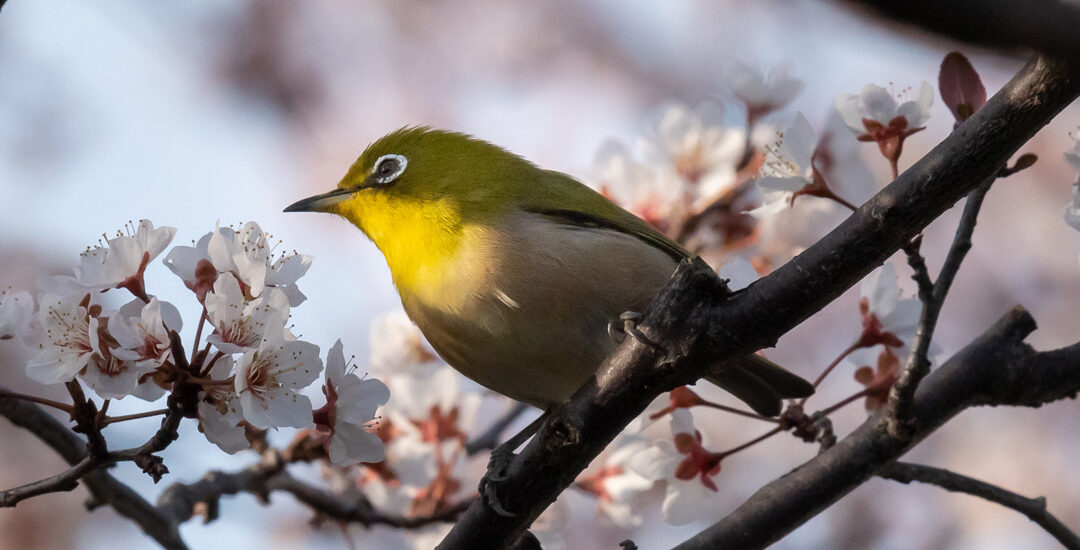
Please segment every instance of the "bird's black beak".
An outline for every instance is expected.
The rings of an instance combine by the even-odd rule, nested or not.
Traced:
[[[332,207],[348,198],[352,194],[360,189],[336,189],[329,192],[306,198],[296,202],[290,205],[283,210],[285,212],[332,212]]]

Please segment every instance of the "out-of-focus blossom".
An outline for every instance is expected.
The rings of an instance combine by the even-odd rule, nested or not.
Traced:
[[[643,159],[662,171],[673,172],[682,183],[683,192],[687,194],[693,208],[700,208],[733,189],[736,182],[736,172],[744,156],[746,144],[746,133],[743,129],[723,126],[723,110],[705,104],[693,109],[681,104],[674,104],[666,107],[661,111],[654,125],[639,143]]]
[[[567,546],[567,538],[564,528],[570,518],[570,508],[565,499],[559,498],[546,508],[528,529],[533,533],[544,550],[564,550]],[[580,547],[576,544],[572,548]]]
[[[887,262],[864,279],[860,288],[859,308],[863,330],[851,348],[857,348],[848,356],[847,360],[858,366],[874,364],[878,357],[877,345],[882,345],[902,356],[913,339],[919,323],[922,306],[917,297],[901,298],[895,268],[892,263]],[[931,346],[931,355],[935,354],[936,346]]]
[[[670,172],[658,171],[635,160],[625,145],[617,140],[608,140],[602,144],[595,155],[590,180],[601,193],[661,231],[665,231],[673,219],[683,214],[686,207],[687,195],[684,184]]]
[[[857,369],[854,374],[855,380],[866,387],[865,407],[867,411],[875,411],[887,402],[890,390],[900,374],[900,365],[899,358],[886,346],[878,357],[876,369],[867,366],[863,366]]]
[[[384,444],[378,436],[368,430],[368,425],[374,420],[376,409],[389,400],[389,390],[381,381],[374,379],[363,379],[348,371],[341,341],[337,340],[329,350],[326,361],[325,382],[323,389],[327,399],[326,405],[313,413],[317,428],[328,433],[327,452],[332,462],[339,465],[347,465],[363,462],[381,462],[385,457]]]
[[[151,368],[156,368],[170,357],[170,345],[169,330],[181,331],[182,320],[176,307],[167,302],[161,302],[155,297],[151,297],[148,303],[135,299],[122,306],[109,320],[109,331],[119,346],[112,348],[112,353],[122,360],[148,363]]]
[[[44,384],[51,384],[70,381],[89,364],[99,348],[98,333],[98,318],[89,311],[92,307],[95,314],[100,314],[100,306],[90,304],[90,294],[80,294],[63,296],[45,292],[39,296],[40,309],[38,315],[36,331],[31,340],[38,353],[27,362],[26,373],[31,379]]]
[[[300,428],[314,427],[311,404],[308,397],[297,392],[317,379],[322,369],[318,346],[304,341],[286,341],[280,338],[274,339],[264,339],[258,348],[249,350],[237,361],[234,383],[235,392],[239,395],[244,418],[255,427],[262,429],[290,426]]]
[[[774,143],[766,147],[765,161],[756,184],[763,194],[762,205],[748,212],[754,217],[763,218],[790,206],[796,194],[815,183],[816,173],[812,164],[812,157],[817,144],[817,139],[812,128],[802,113],[798,113],[791,125],[779,132]]]
[[[204,392],[200,397],[198,408],[200,428],[206,438],[227,453],[232,454],[250,447],[250,443],[245,435],[244,417],[239,398],[232,385],[209,385],[204,387]],[[212,380],[226,380],[233,370],[234,362],[230,356],[222,356],[214,365],[209,374]]]
[[[1067,204],[1064,210],[1064,220],[1069,226],[1079,231],[1080,231],[1080,187],[1077,185],[1073,185],[1071,189],[1073,197],[1071,202]]]
[[[939,74],[939,89],[943,101],[955,117],[957,126],[985,105],[987,98],[986,91],[977,72],[966,57],[957,51],[947,54],[942,63]]]
[[[666,486],[662,510],[665,520],[671,525],[683,525],[701,518],[709,507],[702,504],[718,490],[712,477],[719,472],[721,455],[707,451],[703,446],[701,434],[694,427],[690,412],[685,409],[678,409],[672,412],[671,427],[672,438],[658,441],[651,446],[633,455],[629,463],[631,469],[646,479],[665,482]]]
[[[647,447],[646,441],[638,438],[631,438],[628,442],[616,445],[599,467],[591,468],[582,474],[575,483],[577,487],[594,495],[597,500],[597,507],[602,516],[617,526],[629,529],[639,527],[643,524],[643,517],[640,511],[643,493],[647,491],[653,486],[654,482],[641,476],[630,468],[629,464],[632,457]]]
[[[373,322],[370,334],[371,349],[369,363],[372,371],[384,377],[416,373],[427,376],[435,369],[445,365],[427,343],[419,329],[408,317],[404,311],[396,310],[379,316]]]
[[[31,295],[25,291],[13,291],[9,288],[0,291],[0,340],[7,340],[23,333],[33,314],[34,304]]]
[[[285,331],[285,324],[289,315],[289,304],[284,292],[278,289],[267,289],[260,297],[246,301],[236,278],[229,274],[218,278],[214,285],[214,291],[206,296],[205,301],[208,319],[216,330],[206,339],[224,353],[237,353],[259,346],[260,342],[280,339]]]
[[[786,67],[774,67],[766,73],[756,67],[737,62],[727,73],[728,85],[736,97],[746,105],[749,125],[753,126],[758,119],[787,105],[799,94],[803,86],[800,80],[790,77]]]
[[[249,298],[259,297],[265,287],[275,287],[284,292],[293,308],[299,305],[307,298],[297,288],[296,281],[310,269],[311,256],[296,253],[278,255],[275,260],[271,238],[254,222],[247,222],[238,231],[228,227],[221,227],[201,237],[193,247],[183,246],[174,247],[165,259],[165,264],[202,298],[219,273],[232,273],[239,281],[244,295]]]
[[[858,134],[858,140],[877,142],[883,155],[895,165],[901,153],[904,139],[924,128],[923,124],[928,120],[933,100],[933,89],[928,83],[922,82],[917,99],[904,101],[905,97],[896,98],[889,90],[872,84],[865,86],[860,95],[842,94],[836,97],[836,106],[845,123]]]
[[[88,247],[86,251],[82,253],[79,266],[74,269],[77,282],[85,287],[100,290],[115,288],[128,288],[137,296],[145,296],[143,274],[148,263],[163,251],[173,238],[177,229],[170,227],[154,228],[150,220],[142,219],[133,231],[129,225],[128,235],[118,232],[116,236],[107,240],[107,246]]]
[[[1067,161],[1073,168],[1076,174],[1074,185],[1080,185],[1080,133],[1070,134],[1073,141],[1071,149],[1065,152],[1064,155]]]

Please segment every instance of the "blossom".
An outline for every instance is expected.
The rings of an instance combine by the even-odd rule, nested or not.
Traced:
[[[107,246],[88,247],[86,251],[82,253],[79,266],[75,267],[75,276],[78,283],[86,287],[101,290],[116,288],[128,288],[137,296],[145,296],[143,274],[148,263],[165,249],[175,234],[176,229],[171,227],[154,228],[150,220],[142,219],[132,231],[129,227],[129,236],[118,232],[117,236],[107,240]]]
[[[112,349],[113,354],[122,360],[147,362],[150,366],[156,368],[169,358],[171,349],[169,330],[181,331],[182,320],[176,307],[167,302],[161,302],[155,297],[151,297],[148,303],[135,299],[121,307],[115,314],[110,317],[109,328],[110,333],[119,346]]]
[[[878,357],[876,370],[868,366],[861,367],[855,371],[854,376],[855,380],[866,387],[865,407],[867,411],[875,411],[887,402],[890,390],[900,374],[900,365],[899,358],[886,346]]]
[[[1071,202],[1065,206],[1064,213],[1064,221],[1072,228],[1080,231],[1080,187],[1077,185],[1072,185],[1072,193],[1073,197]]]
[[[685,409],[677,409],[672,412],[671,427],[672,438],[658,441],[651,446],[633,455],[629,463],[631,469],[646,479],[665,482],[666,487],[662,510],[665,520],[671,525],[683,525],[699,519],[708,509],[702,504],[718,489],[711,477],[719,472],[722,455],[705,450],[700,432],[694,428],[691,413]]]
[[[908,346],[914,337],[918,326],[922,307],[921,302],[916,298],[901,298],[895,268],[892,263],[886,263],[865,278],[861,284],[859,306],[862,325],[862,331],[852,348],[872,348],[881,344],[898,352]],[[877,357],[877,350],[866,349],[861,352],[853,352],[847,359],[859,366],[875,363]]]
[[[418,327],[410,320],[405,312],[400,309],[381,315],[374,320],[370,332],[371,348],[369,362],[371,370],[387,376],[415,373],[426,376],[433,370],[445,365],[427,343]]]
[[[790,126],[778,132],[776,140],[773,144],[766,147],[765,160],[756,184],[763,194],[762,205],[747,212],[758,218],[763,218],[790,206],[797,193],[814,184],[817,176],[812,164],[812,157],[817,145],[817,139],[812,128],[802,113],[798,113]]]
[[[221,227],[201,237],[194,247],[180,246],[174,247],[165,259],[166,266],[185,281],[186,285],[202,297],[219,273],[231,273],[237,278],[246,297],[251,298],[260,296],[264,288],[273,287],[282,290],[293,308],[307,299],[299,290],[295,282],[310,269],[312,257],[296,253],[275,255],[270,235],[265,233],[256,222],[248,222],[238,230],[228,227]]]
[[[38,314],[36,334],[33,339],[38,353],[27,362],[26,373],[31,379],[44,384],[51,384],[70,381],[87,366],[100,347],[98,339],[98,318],[89,309],[94,308],[94,313],[100,314],[100,306],[90,306],[90,294],[63,296],[44,291],[39,298],[40,309]]]
[[[229,454],[233,454],[251,446],[245,434],[244,417],[239,398],[231,385],[207,385],[199,399],[198,408],[198,416],[201,430],[207,439]],[[232,357],[223,355],[211,368],[209,377],[214,380],[226,380],[231,373],[234,365]]]
[[[228,275],[218,278],[213,287],[214,291],[206,296],[205,303],[208,319],[216,330],[206,339],[224,353],[238,353],[257,346],[263,341],[280,339],[283,334],[289,314],[289,304],[284,292],[278,289],[269,289],[261,296],[250,301],[246,300],[235,277]]]
[[[10,289],[0,290],[0,340],[6,340],[22,333],[33,315],[34,304],[29,292],[19,291],[12,292]]]
[[[637,161],[622,142],[615,140],[608,140],[601,145],[594,158],[590,180],[600,192],[629,211],[662,231],[666,230],[671,220],[684,212],[687,193],[684,183],[667,172],[659,172]]]
[[[263,339],[257,348],[246,351],[237,362],[234,383],[235,392],[239,395],[244,418],[259,429],[288,426],[300,428],[314,427],[311,404],[308,397],[295,391],[312,383],[322,370],[318,346],[300,340],[286,341],[280,337]]]
[[[755,67],[742,63],[738,63],[727,72],[728,85],[735,96],[746,105],[748,122],[751,127],[762,116],[782,108],[792,101],[802,89],[802,82],[789,76],[786,67],[774,67],[766,73]]]
[[[329,350],[326,361],[325,382],[323,390],[327,398],[326,405],[314,413],[315,423],[320,430],[328,432],[329,436],[326,445],[331,462],[342,466],[362,462],[379,462],[385,458],[385,448],[379,437],[367,430],[367,425],[373,420],[377,408],[389,400],[389,390],[381,381],[374,379],[362,379],[352,372],[348,372],[341,341],[337,340]]]
[[[668,174],[673,174],[678,186],[687,196],[691,208],[698,209],[703,208],[734,189],[737,182],[735,174],[743,162],[746,146],[746,132],[741,128],[726,127],[723,123],[723,111],[704,103],[694,110],[680,103],[668,106],[661,111],[654,125],[639,142],[639,148],[644,159]],[[662,177],[661,184],[667,183]]]
[[[628,441],[617,444],[600,466],[582,474],[575,483],[577,487],[596,496],[598,511],[606,518],[616,525],[625,528],[635,528],[643,525],[643,518],[639,510],[643,494],[654,485],[653,481],[641,476],[630,468],[629,464],[632,457],[646,448],[647,444],[643,439],[627,437]]]
[[[923,81],[917,99],[899,102],[889,90],[872,84],[865,86],[860,95],[844,94],[838,95],[835,102],[838,111],[846,124],[857,133],[860,141],[876,141],[883,155],[895,164],[901,152],[904,139],[925,128],[921,126],[928,120],[933,99],[933,88],[927,83]]]

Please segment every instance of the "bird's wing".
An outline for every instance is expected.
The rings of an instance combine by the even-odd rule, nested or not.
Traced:
[[[552,171],[542,171],[540,182],[529,190],[520,206],[523,210],[545,216],[558,223],[580,228],[603,228],[628,234],[664,252],[677,262],[690,257],[690,253],[646,222],[617,205],[606,197],[565,174]]]

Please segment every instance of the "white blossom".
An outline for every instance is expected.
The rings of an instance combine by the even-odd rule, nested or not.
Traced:
[[[680,104],[668,105],[662,110],[654,125],[643,139],[639,140],[639,148],[645,160],[666,171],[674,173],[683,183],[683,191],[688,193],[695,208],[701,207],[730,191],[736,183],[736,171],[745,153],[746,133],[742,128],[728,127],[723,124],[723,111],[704,103],[695,110]]]
[[[177,229],[170,227],[154,228],[150,220],[143,219],[139,222],[132,235],[119,234],[111,239],[107,239],[107,246],[88,247],[81,255],[80,263],[75,269],[75,276],[78,283],[88,288],[100,290],[135,285],[132,290],[137,293],[142,292],[142,275],[149,262],[160,254],[171,241]]]
[[[800,80],[790,77],[786,67],[775,67],[765,73],[758,68],[738,62],[727,73],[728,85],[736,97],[746,105],[751,123],[759,117],[782,108],[792,101],[802,90],[803,85]]]
[[[216,329],[206,340],[224,353],[238,353],[255,347],[265,340],[276,340],[282,337],[289,314],[289,301],[282,290],[274,288],[267,289],[260,297],[247,301],[236,278],[230,275],[222,275],[214,282],[213,292],[205,296],[205,303],[208,320]]]
[[[342,466],[363,462],[379,462],[385,458],[385,448],[380,438],[367,429],[375,416],[376,409],[389,400],[389,390],[380,380],[367,378],[363,379],[352,372],[348,372],[341,341],[337,340],[329,350],[326,362],[324,392],[327,396],[325,427],[329,430],[328,453],[332,462]]]
[[[399,375],[415,373],[422,376],[430,375],[432,371],[445,365],[426,341],[418,327],[410,320],[403,310],[396,310],[381,315],[373,321],[370,332],[371,349],[369,362],[371,370],[384,378]]]
[[[914,338],[920,319],[922,304],[917,297],[902,298],[894,265],[888,261],[864,279],[860,287],[860,295],[859,308],[862,321],[862,334],[859,341],[865,346],[851,353],[846,359],[857,366],[872,365],[876,364],[879,351],[878,345],[885,345],[902,357]],[[936,352],[937,346],[931,346],[931,356]]]
[[[7,340],[23,333],[34,312],[34,304],[31,295],[25,291],[12,291],[10,289],[0,290],[0,340]]]
[[[113,354],[122,360],[146,362],[154,369],[170,358],[170,345],[169,330],[181,331],[182,321],[179,311],[171,303],[159,301],[156,297],[151,297],[149,302],[145,303],[139,299],[131,300],[110,317],[109,332],[119,345],[111,350]]]
[[[683,214],[689,194],[686,183],[675,177],[674,172],[656,170],[637,161],[621,141],[609,140],[602,143],[595,156],[589,180],[596,189],[627,210],[658,228],[664,229],[669,220]]]
[[[921,126],[928,120],[934,96],[934,90],[929,83],[923,82],[920,87],[918,97],[912,100],[906,100],[906,93],[898,97],[885,88],[871,84],[866,85],[858,95],[850,94],[842,94],[837,96],[835,101],[837,109],[846,124],[858,134],[873,133],[875,129],[866,127],[865,120],[874,121],[884,127],[895,126],[894,120],[901,117],[906,121],[901,129],[913,130]]]
[[[234,388],[240,399],[244,418],[257,428],[286,427],[309,428],[314,426],[312,418],[312,407],[308,397],[295,391],[307,386],[317,379],[322,369],[318,346],[298,340],[287,341],[279,337],[275,339],[264,339],[258,348],[246,351],[237,362],[234,383]]]
[[[625,436],[611,450],[606,452],[606,457],[586,470],[575,484],[596,496],[598,510],[604,518],[616,525],[627,529],[639,527],[643,524],[643,517],[640,510],[645,492],[652,488],[655,482],[640,475],[629,467],[631,459],[648,446],[645,440],[639,437]]]
[[[229,454],[234,454],[251,446],[245,434],[243,412],[241,409],[240,400],[233,386],[216,385],[207,386],[198,403],[198,413],[201,430],[207,439]],[[223,356],[214,365],[209,374],[212,380],[225,380],[232,373],[234,362],[230,356]]]
[[[62,296],[45,291],[39,297],[40,309],[37,318],[36,330],[32,341],[38,353],[27,362],[26,373],[30,378],[43,384],[51,384],[70,381],[87,366],[99,348],[98,333],[98,318],[89,314],[89,294]]]
[[[716,489],[710,477],[719,470],[719,464],[711,465],[695,458],[705,459],[699,433],[694,428],[691,413],[685,409],[677,409],[672,412],[671,425],[672,438],[658,441],[651,446],[633,455],[629,463],[631,469],[646,479],[665,482],[665,496],[662,506],[662,512],[666,522],[673,525],[683,525],[700,519],[709,512],[708,500],[714,497]]]
[[[762,193],[762,205],[748,212],[759,219],[789,207],[794,193],[814,183],[815,174],[811,159],[817,146],[817,138],[811,126],[802,113],[798,113],[790,126],[778,132],[774,143],[766,147],[765,159],[756,183],[757,187]]]

